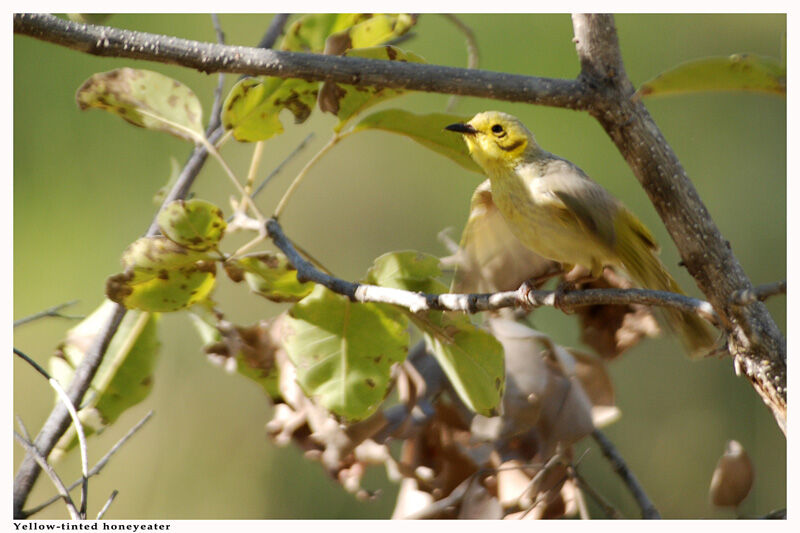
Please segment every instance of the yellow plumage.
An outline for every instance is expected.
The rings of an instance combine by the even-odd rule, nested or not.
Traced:
[[[478,114],[465,124],[454,124],[446,128],[463,134],[471,155],[490,179],[493,200],[517,239],[537,254],[570,267],[580,267],[597,278],[605,266],[622,267],[639,286],[651,289],[683,293],[657,256],[658,246],[647,228],[622,204],[575,165],[540,148],[531,133],[517,118],[504,113],[491,111]],[[704,355],[713,347],[716,339],[707,323],[694,314],[667,309],[665,313],[669,324],[677,333],[692,356]]]

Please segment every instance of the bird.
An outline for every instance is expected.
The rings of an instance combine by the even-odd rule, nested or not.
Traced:
[[[478,114],[468,121],[449,125],[445,129],[462,135],[472,158],[490,179],[493,200],[515,237],[525,246],[540,256],[562,264],[565,282],[560,288],[565,290],[579,281],[601,277],[604,267],[622,268],[641,288],[684,294],[658,257],[659,247],[651,233],[637,217],[609,192],[573,163],[541,148],[528,128],[516,117],[500,111],[487,111]],[[665,312],[667,323],[680,339],[692,358],[702,357],[713,350],[717,338],[709,324],[693,313],[667,308]]]

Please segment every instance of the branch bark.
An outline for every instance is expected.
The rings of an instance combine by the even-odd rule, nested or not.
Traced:
[[[436,310],[474,313],[505,308],[548,306],[566,308],[595,305],[625,305],[636,304],[669,307],[697,314],[707,320],[716,323],[718,319],[712,306],[707,302],[676,293],[644,289],[587,289],[560,293],[556,291],[529,290],[525,284],[515,291],[477,294],[429,294],[347,281],[322,272],[301,256],[286,236],[277,220],[273,218],[267,221],[266,228],[268,235],[297,271],[298,281],[311,281],[324,286],[334,292],[348,297],[354,301],[364,303],[369,302],[393,304],[406,308],[413,312]]]
[[[684,264],[720,317],[728,336],[728,346],[737,371],[745,374],[772,412],[781,430],[786,434],[786,341],[762,302],[754,301],[747,305],[734,304],[732,296],[754,288],[710,215],[677,157],[665,139],[640,99],[634,97],[634,88],[625,72],[612,15],[580,15],[573,15],[576,46],[583,67],[579,78],[590,93],[590,113],[599,121],[624,157],[650,198],[677,247]]]
[[[207,73],[222,72],[336,82],[364,86],[381,86],[421,91],[466,95],[576,109],[586,109],[583,86],[575,80],[554,79],[416,63],[410,63],[281,51],[206,43],[167,36],[71,22],[47,14],[14,14],[14,32],[94,55],[144,60],[179,65]]]

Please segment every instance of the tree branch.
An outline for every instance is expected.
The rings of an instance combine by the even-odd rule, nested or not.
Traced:
[[[598,444],[603,454],[609,461],[615,472],[619,475],[634,497],[641,510],[643,519],[661,519],[660,514],[648,497],[636,478],[630,470],[622,457],[617,451],[612,442],[599,430],[595,429],[592,433],[593,438]]]
[[[27,35],[93,55],[145,60],[180,65],[207,73],[222,72],[335,82],[363,86],[380,86],[412,90],[464,95],[577,109],[587,109],[583,85],[575,80],[553,79],[416,63],[280,51],[198,42],[174,37],[71,22],[46,14],[14,14],[14,32]]]
[[[386,303],[401,306],[415,313],[430,310],[454,311],[474,313],[512,307],[539,307],[543,306],[574,307],[597,305],[622,305],[637,304],[670,307],[684,311],[696,313],[703,318],[713,322],[717,321],[716,313],[708,302],[675,293],[645,289],[589,289],[559,293],[555,291],[529,290],[525,285],[514,291],[477,294],[429,294],[347,281],[322,272],[301,256],[283,232],[277,220],[273,218],[266,223],[267,233],[274,243],[285,255],[297,272],[298,280],[318,283],[336,293],[349,297],[352,301]]]
[[[76,370],[68,391],[68,395],[73,404],[78,406],[89,387],[110,343],[126,313],[126,309],[117,304],[104,328],[100,331]],[[67,409],[60,403],[54,407],[33,444],[45,459],[69,426],[70,418]],[[24,518],[23,508],[41,469],[35,457],[29,453],[24,459],[18,470],[14,480],[13,518]],[[206,160],[208,153],[204,147],[196,147],[192,153],[176,183],[165,197],[162,207],[175,200],[185,198],[190,188]],[[274,40],[280,33],[286,18],[280,18],[277,22],[273,20],[266,33]],[[145,235],[152,236],[158,233],[158,225],[156,221],[157,213]],[[50,15],[35,15],[31,17],[54,22],[66,22]],[[218,128],[208,136],[210,142],[215,142],[224,131]],[[22,15],[14,14],[15,21],[19,18],[26,18]],[[268,42],[266,34],[261,42]],[[214,123],[214,117],[209,122]]]
[[[728,336],[728,347],[737,366],[741,367],[772,412],[782,431],[786,433],[786,340],[761,302],[754,302],[746,306],[732,304],[731,295],[752,289],[752,284],[710,215],[682,166],[640,99],[634,97],[634,88],[627,76],[622,62],[613,17],[609,15],[580,15],[573,15],[576,46],[582,65],[581,80],[590,92],[590,113],[599,121],[624,157],[647,193],[676,245],[684,264],[720,317]]]

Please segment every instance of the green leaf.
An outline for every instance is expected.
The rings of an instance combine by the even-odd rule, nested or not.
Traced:
[[[236,265],[245,271],[244,278],[252,290],[262,296],[274,302],[297,302],[310,294],[314,286],[313,282],[299,282],[297,278],[297,272],[283,253],[264,252],[254,256],[248,256],[235,261]]]
[[[333,129],[337,132],[341,130],[350,118],[368,108],[383,101],[404,94],[404,90],[385,87],[346,85],[328,81],[323,84],[318,97],[319,106],[321,110],[336,115],[340,120],[339,124]],[[393,46],[381,46],[348,50],[344,55],[350,57],[359,57],[373,59],[407,62],[424,63],[424,59],[414,54]],[[369,23],[376,19],[370,19]]]
[[[159,343],[157,337],[158,316],[137,311],[127,312],[110,343],[105,356],[95,375],[79,412],[79,416],[87,434],[92,434],[115,422],[124,411],[143,400],[152,388],[152,375],[157,358]],[[50,361],[51,373],[64,388],[68,387],[76,368],[113,312],[113,302],[105,301],[97,310],[69,331],[66,338]],[[56,446],[51,457],[56,461],[78,443],[73,425]]]
[[[461,399],[472,411],[485,416],[496,416],[502,399],[505,383],[504,353],[502,345],[490,334],[474,326],[466,315],[436,311],[428,311],[424,317],[416,316],[412,320],[423,332],[427,344]]]
[[[474,326],[466,315],[436,311],[414,314],[404,309],[405,313],[424,334],[427,344],[460,397],[469,408],[478,413],[488,416],[495,415],[502,399],[505,379],[503,346],[490,334]],[[417,252],[405,251],[385,254],[375,260],[373,267],[369,270],[366,281],[377,285],[412,291],[439,294],[447,291],[445,285],[435,279],[440,274],[438,258]]]
[[[222,210],[212,203],[197,199],[187,200],[179,200],[172,202],[159,212],[157,219],[158,224],[163,234],[172,241],[193,250],[206,251],[216,247],[223,235],[227,225],[223,217]]]
[[[122,261],[125,272],[109,277],[106,284],[106,293],[109,299],[122,305],[129,309],[138,309],[151,312],[167,312],[179,310],[202,300],[209,295],[215,284],[216,262],[205,260],[205,254],[187,249],[163,237],[144,237],[133,243],[124,253]]]
[[[377,129],[404,135],[430,149],[447,157],[468,170],[483,173],[469,155],[466,145],[461,137],[443,129],[448,125],[457,122],[466,122],[471,118],[456,115],[435,113],[424,115],[417,115],[400,109],[391,109],[375,113],[364,118],[354,127],[353,132],[368,129]]]
[[[202,125],[202,108],[200,102],[191,89],[174,79],[152,71],[127,68],[120,68],[108,72],[93,74],[78,90],[76,96],[77,102],[81,110],[92,108],[103,109],[118,115],[132,124],[149,129],[165,132],[193,142],[199,137],[204,136]]]
[[[638,91],[641,96],[656,96],[704,91],[738,90],[764,92],[786,95],[786,69],[778,60],[768,57],[751,54],[734,54],[726,57],[711,57],[690,61],[679,65],[642,84]]]
[[[273,77],[244,78],[234,86],[223,104],[222,123],[226,130],[232,130],[235,138],[240,141],[251,142],[265,140],[284,131],[279,115],[284,108],[290,110],[295,118],[295,123],[302,123],[307,119],[316,100],[319,82],[311,82],[299,79],[284,79]]]
[[[315,398],[328,410],[349,420],[363,419],[375,411],[387,394],[392,364],[404,360],[407,353],[408,337],[406,330],[407,323],[401,314],[387,313],[382,306],[351,302],[347,297],[336,294],[317,284],[312,293],[292,308],[286,326],[288,333],[285,343],[287,354],[297,369],[298,382],[306,394]]]
[[[318,53],[323,51],[326,40],[332,33],[341,31],[359,22],[371,18],[371,14],[307,14],[292,23],[286,31],[280,46],[280,50]]]
[[[365,282],[370,284],[411,291],[437,294],[445,291],[446,287],[435,279],[440,276],[439,259],[434,256],[414,251],[402,251],[386,253],[375,260],[372,267],[368,270]]]

